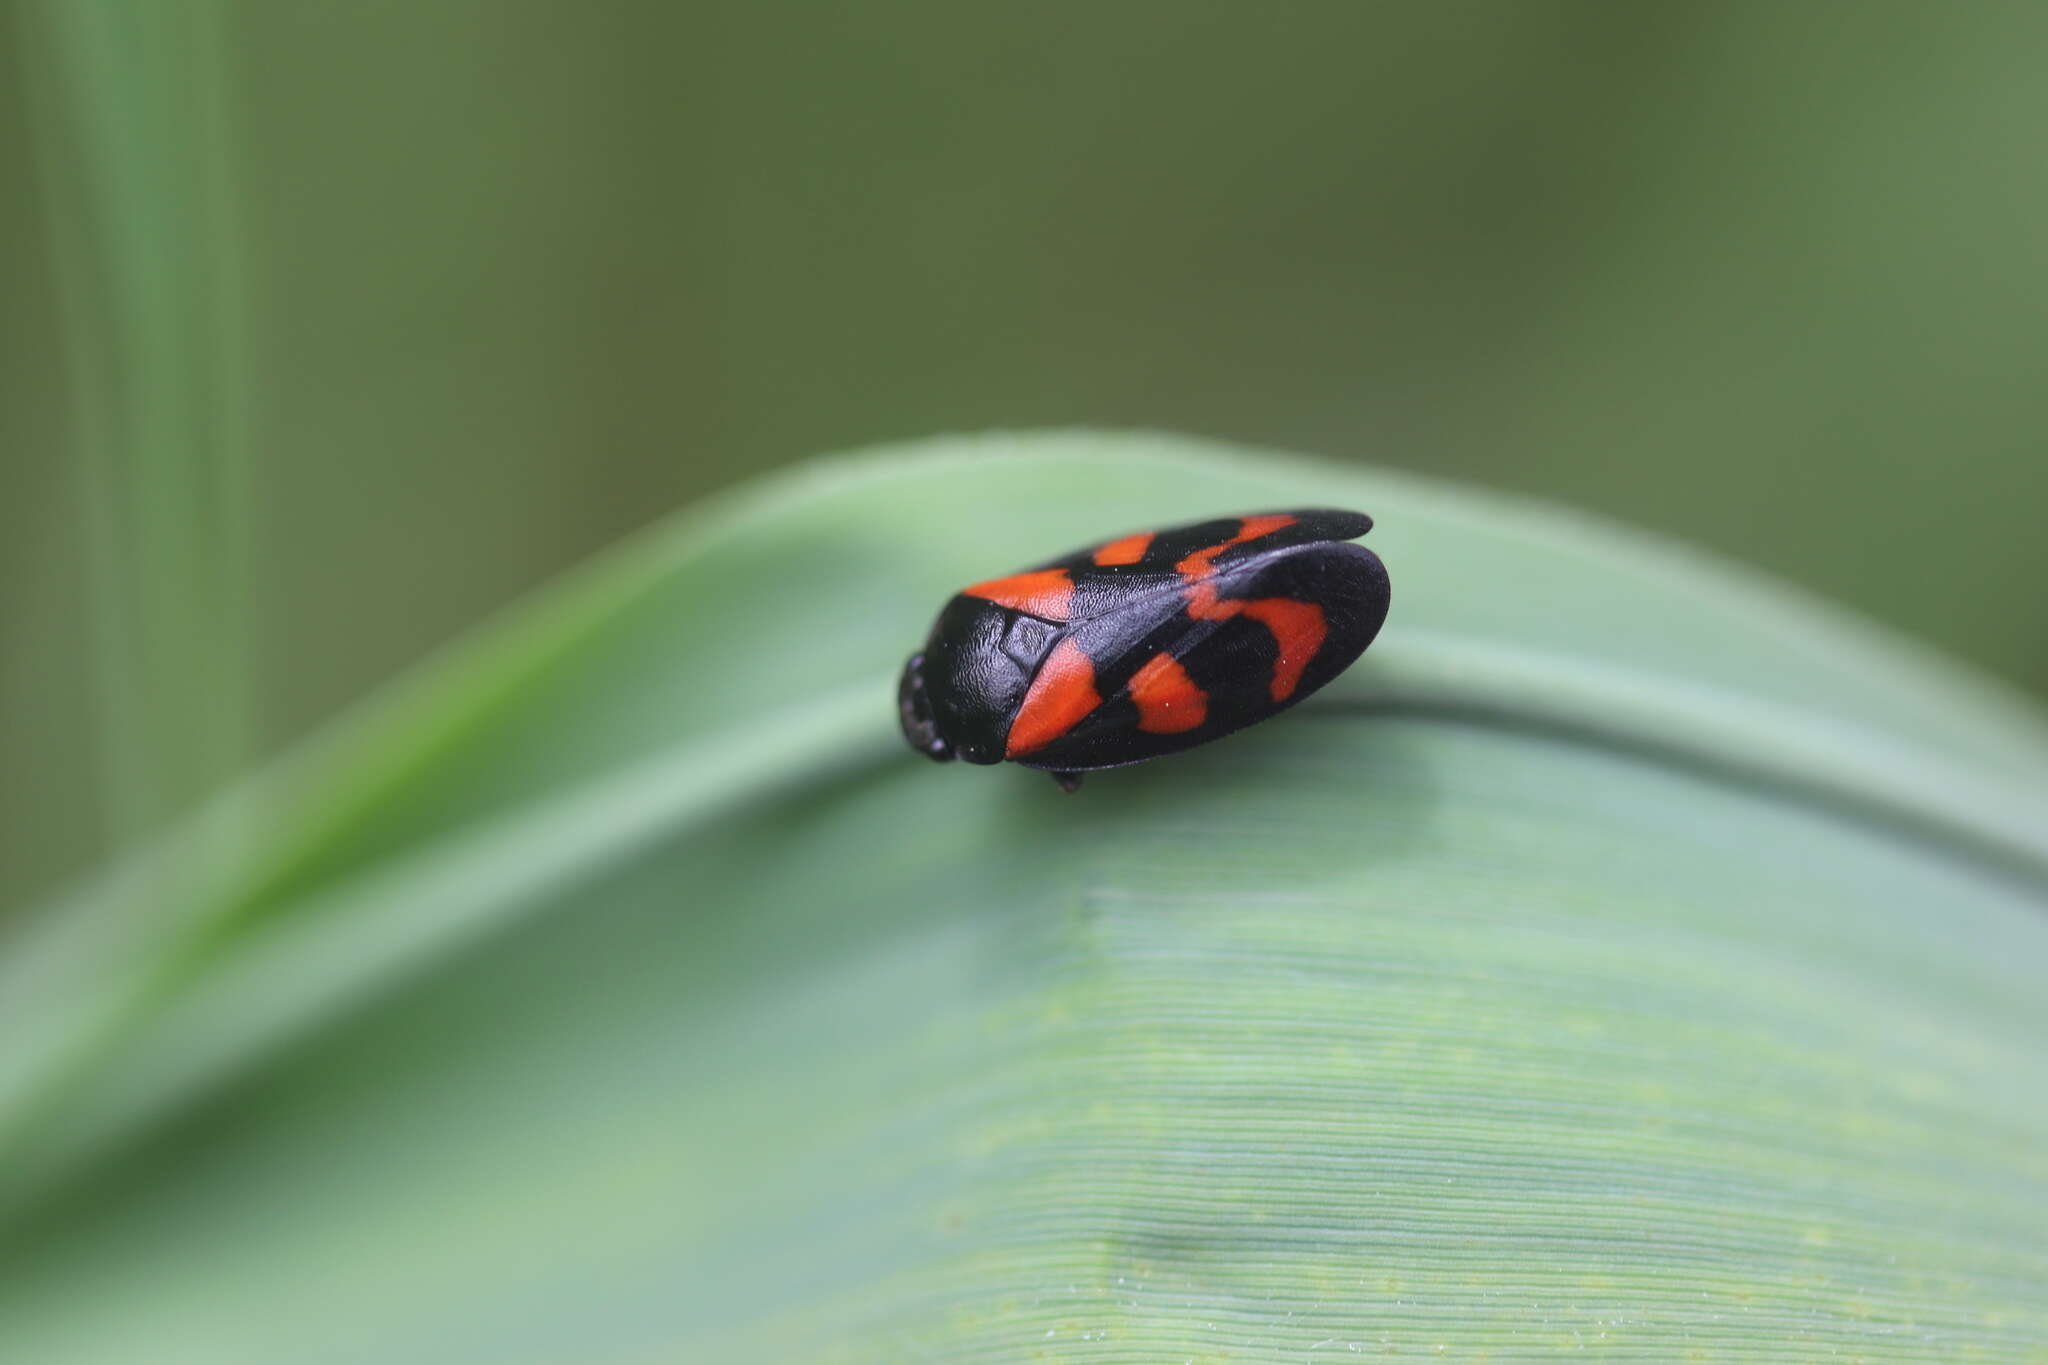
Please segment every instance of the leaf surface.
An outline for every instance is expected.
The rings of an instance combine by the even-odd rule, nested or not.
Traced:
[[[1527,1360],[1596,1349],[1626,1358],[2028,1360],[2048,1351],[2047,742],[2018,704],[1870,629],[1735,572],[1583,518],[1418,481],[1150,436],[980,437],[818,463],[655,528],[450,650],[174,839],[67,899],[0,946],[1,1358],[38,1361],[1307,1360],[1365,1353]],[[934,768],[894,734],[893,675],[954,587],[1148,525],[1289,505],[1358,506],[1395,582],[1389,627],[1354,672],[1285,718],[1180,758],[1097,776],[1073,798],[1019,769]]]

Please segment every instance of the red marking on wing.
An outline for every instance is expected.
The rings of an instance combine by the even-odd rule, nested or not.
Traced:
[[[1219,601],[1215,586],[1206,582],[1197,582],[1187,589],[1188,600],[1187,609],[1190,616],[1197,619],[1224,620],[1236,615],[1242,608],[1243,602],[1235,600],[1226,602]]]
[[[1214,572],[1214,558],[1234,546],[1261,537],[1295,523],[1297,518],[1284,514],[1268,514],[1242,518],[1239,532],[1228,540],[1193,552],[1177,563],[1176,570],[1191,580],[1203,578]]]
[[[1265,625],[1273,635],[1279,650],[1269,691],[1274,702],[1285,701],[1293,694],[1307,665],[1319,651],[1327,637],[1326,619],[1320,605],[1288,598],[1240,599],[1220,599],[1212,583],[1203,580],[1189,586],[1187,610],[1191,618],[1222,621],[1243,614]]]
[[[962,595],[977,597],[1048,620],[1065,621],[1070,615],[1074,585],[1066,570],[1052,569],[1021,573],[972,585],[961,590]]]
[[[1013,759],[1043,747],[1066,733],[1102,703],[1095,686],[1094,662],[1070,639],[1062,639],[1053,649],[1030,686],[1007,734],[1006,757]]]
[[[1094,563],[1099,566],[1112,566],[1133,564],[1142,559],[1154,538],[1154,533],[1146,532],[1136,534],[1107,543],[1096,549],[1092,557]]]
[[[1243,614],[1261,622],[1272,632],[1279,649],[1269,694],[1275,702],[1287,700],[1295,690],[1306,667],[1323,645],[1327,632],[1324,614],[1319,605],[1287,598],[1266,598],[1243,603]]]
[[[1168,653],[1159,652],[1134,674],[1129,684],[1129,693],[1139,712],[1138,729],[1153,733],[1180,733],[1200,726],[1207,717],[1207,695],[1189,676],[1181,664]]]

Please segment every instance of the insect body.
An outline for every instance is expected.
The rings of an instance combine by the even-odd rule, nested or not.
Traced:
[[[1376,635],[1389,608],[1389,583],[1383,564],[1370,550],[1347,542],[1371,529],[1370,517],[1340,510],[1303,510],[1220,519],[1122,537],[1017,573],[966,587],[943,607],[922,652],[909,658],[898,690],[902,727],[910,746],[936,760],[994,764],[1005,760],[1048,771],[1071,791],[1084,771],[1134,763],[1203,744],[1271,716],[1313,693],[1355,661]]]

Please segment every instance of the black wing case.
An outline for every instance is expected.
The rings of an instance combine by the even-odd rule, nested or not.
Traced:
[[[1135,763],[1206,743],[1276,714],[1313,694],[1354,662],[1375,637],[1387,614],[1391,590],[1378,556],[1359,545],[1319,541],[1276,550],[1265,547],[1233,564],[1225,559],[1209,577],[1183,585],[1178,607],[1162,615],[1157,597],[1072,625],[1072,639],[1092,662],[1102,703],[1071,729],[1041,748],[1015,757],[1022,766],[1058,771],[1084,771]]]
[[[1180,567],[1192,555],[1207,554],[1216,570],[1287,547],[1355,539],[1371,530],[1372,520],[1362,513],[1335,509],[1299,509],[1285,512],[1217,518],[1156,531],[1144,532],[1093,545],[1034,566],[1026,572],[1065,571],[1076,587],[1070,619],[1083,620],[1120,609],[1157,590],[1176,588],[1187,579]],[[1283,523],[1245,539],[1245,531],[1267,521]]]

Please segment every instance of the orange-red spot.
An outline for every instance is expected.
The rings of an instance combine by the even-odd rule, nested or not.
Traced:
[[[1306,668],[1321,648],[1327,636],[1326,620],[1320,605],[1288,598],[1242,599],[1220,599],[1213,584],[1203,581],[1189,585],[1187,611],[1192,618],[1207,620],[1227,620],[1242,614],[1260,622],[1273,634],[1278,650],[1269,692],[1274,701],[1284,701],[1293,695]]]
[[[1243,613],[1267,626],[1276,640],[1278,651],[1269,693],[1275,702],[1287,700],[1295,690],[1306,667],[1323,645],[1327,633],[1324,613],[1317,604],[1285,598],[1266,598],[1243,603]]]
[[[1193,681],[1179,662],[1166,652],[1159,652],[1139,669],[1129,683],[1129,693],[1139,712],[1139,729],[1151,733],[1180,733],[1200,726],[1206,718],[1207,694]]]
[[[1005,755],[1013,759],[1041,748],[1068,732],[1102,702],[1096,688],[1093,661],[1070,639],[1062,639],[1053,649],[1030,686],[1009,731]]]
[[[961,590],[962,594],[983,599],[1048,620],[1065,621],[1070,615],[1074,585],[1066,570],[1052,569],[1021,573],[973,585]]]
[[[1233,546],[1253,540],[1295,523],[1297,518],[1286,514],[1268,514],[1242,518],[1239,532],[1226,541],[1195,551],[1177,563],[1176,570],[1191,580],[1205,577],[1214,571],[1214,559]]]
[[[1093,562],[1100,566],[1115,566],[1136,563],[1145,555],[1155,535],[1146,531],[1104,544],[1093,553]]]

